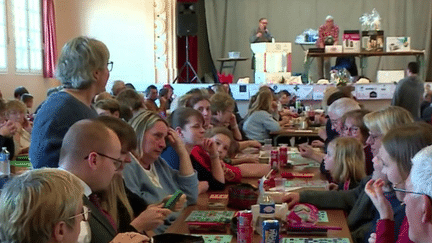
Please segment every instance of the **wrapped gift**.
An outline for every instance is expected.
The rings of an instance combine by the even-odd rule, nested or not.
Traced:
[[[383,52],[384,48],[384,31],[380,30],[371,30],[369,31],[362,31],[361,47],[361,51],[368,52]]]
[[[396,52],[409,51],[411,50],[410,45],[410,37],[387,37],[386,40],[386,51],[389,52]]]
[[[342,41],[343,39],[343,52],[350,52],[348,53],[356,52],[360,52],[360,31],[358,30],[345,30],[343,36]]]

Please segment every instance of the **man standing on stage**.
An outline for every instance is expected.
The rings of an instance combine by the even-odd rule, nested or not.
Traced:
[[[273,37],[267,29],[268,21],[266,18],[261,18],[259,21],[259,25],[257,29],[253,29],[249,40],[250,40],[250,43],[267,42],[271,42]]]
[[[249,39],[250,43],[268,42],[272,42],[273,37],[274,38],[267,29],[268,21],[266,18],[263,18],[259,19],[259,24],[258,28],[254,28],[251,33],[251,35]],[[252,62],[251,67],[255,72],[255,57],[253,53],[252,55]]]

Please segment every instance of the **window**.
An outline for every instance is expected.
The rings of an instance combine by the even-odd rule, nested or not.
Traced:
[[[3,73],[14,69],[7,66],[15,64],[15,73],[26,74],[24,73],[37,74],[42,73],[42,39],[41,0],[0,0],[0,72]]]
[[[16,61],[15,65],[17,73],[41,73],[42,69],[42,47],[41,18],[41,5],[40,0],[12,0],[13,4],[14,27],[15,49],[15,53]]]
[[[5,0],[0,0],[0,71],[5,72],[7,69],[7,57],[6,53],[7,47],[7,34],[6,29],[7,31],[6,24],[6,13]]]

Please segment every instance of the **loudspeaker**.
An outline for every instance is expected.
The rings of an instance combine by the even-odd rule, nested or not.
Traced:
[[[177,35],[180,36],[191,36],[196,35],[198,30],[197,25],[198,20],[196,10],[196,3],[186,2],[179,2],[181,3],[177,3]]]

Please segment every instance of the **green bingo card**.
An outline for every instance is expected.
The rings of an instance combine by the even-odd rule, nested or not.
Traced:
[[[233,217],[235,212],[236,211],[204,211],[196,210],[191,212],[191,214],[187,217],[185,221],[188,222],[212,222],[229,223]]]

